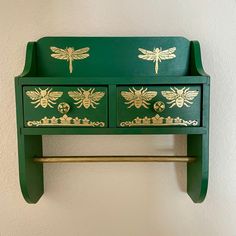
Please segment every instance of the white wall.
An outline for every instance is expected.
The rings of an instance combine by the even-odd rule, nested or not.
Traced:
[[[235,93],[236,79],[235,65],[236,59],[235,47],[236,33],[236,1],[204,0],[172,0],[148,0],[144,1],[130,0],[71,1],[67,0],[24,0],[0,0],[0,99],[1,103],[0,178],[0,236],[78,236],[211,236],[236,236],[236,144],[235,105],[236,97]],[[83,35],[95,36],[164,35],[179,35],[191,39],[196,39],[201,42],[203,62],[206,70],[211,76],[211,110],[210,175],[209,190],[206,200],[201,204],[193,204],[186,193],[186,170],[184,164],[108,164],[65,164],[45,165],[45,193],[37,205],[26,204],[21,195],[18,176],[14,90],[14,76],[21,72],[24,64],[26,43],[44,36],[54,36]],[[44,137],[44,154],[85,154],[185,154],[185,137],[177,136],[162,137],[150,136],[71,136],[66,138]]]

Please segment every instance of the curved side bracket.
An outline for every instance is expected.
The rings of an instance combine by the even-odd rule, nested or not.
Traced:
[[[201,54],[200,45],[198,41],[191,41],[190,44],[190,75],[204,76],[208,76],[209,78],[209,75],[204,71],[201,58]]]
[[[36,42],[29,42],[27,45],[26,52],[26,56],[24,68],[22,73],[18,76],[17,77],[35,76],[36,74],[36,68],[37,70],[36,61]]]
[[[189,195],[195,203],[199,203],[203,201],[205,197],[207,192],[208,182],[209,160],[209,101],[209,97],[210,81],[202,86],[202,114],[201,112],[202,120],[202,127],[206,127],[206,133],[202,134],[191,134],[187,136],[187,156],[196,156],[196,161],[191,163],[187,163],[187,191]]]
[[[22,91],[22,87],[18,85],[19,77],[17,77],[15,83],[16,81],[16,104],[17,124],[18,146],[18,154],[19,170],[19,174],[21,189],[23,195],[25,199],[28,203],[35,203],[39,200],[42,195],[44,191],[43,182],[43,164],[34,162],[34,157],[42,155],[42,135],[26,135],[22,134],[22,129],[24,126],[23,116]]]
[[[23,195],[25,199],[28,203],[36,203],[44,193],[43,169],[43,165],[34,161],[34,157],[42,154],[42,139],[41,135],[31,135],[29,136],[19,135],[18,139],[19,151],[19,170],[21,190]]]
[[[195,203],[199,203],[203,201],[205,198],[207,192],[208,182],[208,134],[199,134],[195,135],[188,135],[187,140],[187,151],[188,155],[196,157],[196,161],[191,163],[187,163],[187,190],[188,194]]]

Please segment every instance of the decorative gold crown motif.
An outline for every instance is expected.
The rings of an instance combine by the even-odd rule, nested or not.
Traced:
[[[36,127],[43,126],[72,126],[89,127],[104,127],[106,123],[102,122],[96,121],[95,122],[91,121],[87,118],[86,117],[82,119],[82,118],[75,117],[75,118],[70,117],[65,114],[61,117],[58,117],[58,118],[54,116],[51,118],[45,117],[40,120],[36,121],[27,121],[27,126],[31,127],[32,126],[38,126]]]
[[[131,121],[125,121],[120,123],[120,126],[124,127],[127,126],[167,126],[196,126],[198,125],[198,121],[196,120],[189,120],[187,121],[180,118],[179,117],[173,118],[169,116],[165,118],[160,116],[157,113],[157,115],[153,117],[149,117],[145,116],[144,118],[137,117]]]

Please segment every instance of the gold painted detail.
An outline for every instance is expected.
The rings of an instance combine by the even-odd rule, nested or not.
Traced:
[[[154,48],[154,50],[152,51],[141,48],[138,48],[139,51],[144,53],[137,56],[141,59],[155,62],[155,70],[156,76],[158,73],[158,63],[161,62],[163,61],[161,60],[167,60],[175,58],[177,56],[173,53],[176,51],[176,47],[172,47],[172,48],[167,49],[163,51],[162,52],[162,48]]]
[[[157,115],[153,117],[149,117],[145,116],[146,117],[142,118],[137,117],[131,121],[125,121],[120,123],[120,126],[122,127],[129,126],[127,127],[136,126],[196,126],[198,125],[198,121],[194,120],[189,120],[187,121],[180,118],[179,117],[173,118],[169,116],[166,118],[162,117],[157,114]]]
[[[57,91],[53,91],[52,93],[52,87],[51,89],[47,88],[43,90],[44,89],[39,88],[35,88],[35,91],[27,91],[26,94],[32,100],[31,104],[36,104],[35,108],[39,107],[40,106],[44,108],[45,108],[48,106],[52,108],[53,108],[52,104],[53,105],[57,103],[53,101],[55,101],[63,95],[63,92]]]
[[[99,105],[98,101],[100,101],[103,97],[105,94],[105,92],[95,92],[95,88],[91,88],[87,90],[81,89],[78,88],[78,91],[70,91],[69,90],[68,95],[76,101],[78,101],[73,104],[79,105],[76,107],[79,108],[82,106],[84,106],[84,108],[88,109],[90,106],[95,109],[96,107],[94,106]]]
[[[196,161],[196,157],[184,156],[44,156],[40,157],[36,157],[32,159],[36,162],[45,163],[54,163],[73,162],[83,162],[81,163],[88,162],[192,162]]]
[[[132,89],[130,88],[129,87],[129,91],[121,91],[121,95],[127,102],[124,103],[130,106],[127,107],[130,108],[134,106],[138,109],[142,107],[143,105],[143,107],[148,109],[148,105],[150,105],[151,104],[147,102],[154,98],[157,94],[157,91],[147,91],[147,88],[144,89],[142,86],[142,88],[138,90],[133,87]]]
[[[165,105],[162,101],[158,101],[154,103],[153,107],[156,112],[161,112],[165,110]]]
[[[71,126],[88,127],[104,127],[106,123],[97,121],[95,122],[91,121],[85,117],[85,118],[82,119],[77,117],[73,118],[68,116],[65,114],[63,116],[58,118],[54,116],[51,118],[45,117],[42,119],[38,121],[29,121],[27,122],[27,126],[31,127],[32,126],[40,127],[45,126]]]
[[[69,62],[69,72],[72,73],[73,71],[73,66],[72,64],[74,60],[82,60],[90,56],[89,55],[87,52],[91,49],[88,47],[87,47],[75,50],[74,49],[73,47],[69,47],[65,49],[63,49],[52,46],[51,48],[50,46],[51,51],[55,53],[51,54],[51,57],[62,60],[65,60]]]
[[[59,104],[57,109],[58,109],[59,112],[63,114],[66,114],[70,109],[70,105],[67,103],[63,102]]]
[[[190,88],[186,88],[184,87],[181,89],[175,88],[177,87],[171,88],[170,86],[171,91],[163,91],[161,92],[164,97],[171,102],[167,102],[167,103],[172,105],[169,108],[176,106],[179,108],[184,107],[182,106],[191,107],[188,105],[192,105],[194,103],[189,101],[191,101],[200,93],[198,92],[200,91],[196,90],[189,91]]]

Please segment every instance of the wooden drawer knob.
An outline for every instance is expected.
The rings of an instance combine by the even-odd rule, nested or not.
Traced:
[[[63,102],[59,104],[57,109],[58,109],[59,112],[63,114],[66,114],[70,109],[70,105],[67,103]]]
[[[154,103],[153,107],[156,112],[161,112],[165,110],[165,105],[162,101],[158,101]]]

